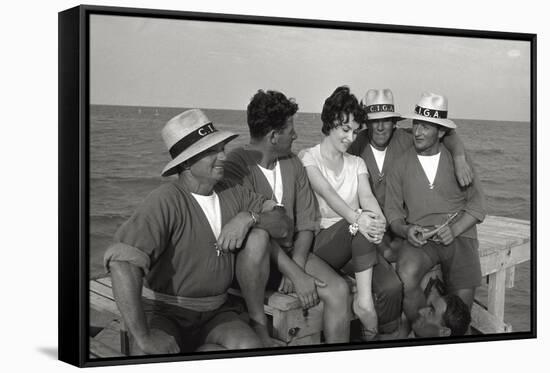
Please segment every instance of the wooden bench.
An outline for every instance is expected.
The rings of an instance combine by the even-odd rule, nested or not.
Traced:
[[[472,327],[483,334],[512,332],[511,326],[504,321],[505,289],[514,286],[514,265],[530,260],[530,225],[529,221],[501,217],[487,216],[484,222],[478,226],[478,236],[480,247],[480,258],[482,274],[487,277],[488,287],[488,300],[477,299],[472,309]],[[270,320],[270,330],[272,337],[279,341],[282,346],[291,346],[321,343],[323,305],[321,303],[304,314],[296,297],[275,292],[266,294],[264,309]],[[100,312],[111,314],[113,321],[90,342],[91,354],[95,356],[119,354],[129,354],[129,340],[113,297],[110,277],[90,281],[90,306]],[[230,290],[231,295],[239,296],[238,291]]]

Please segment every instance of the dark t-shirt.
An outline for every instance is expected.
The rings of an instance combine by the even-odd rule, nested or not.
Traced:
[[[233,279],[234,254],[218,256],[214,245],[217,240],[202,209],[193,196],[181,185],[175,182],[162,185],[151,193],[128,220],[118,230],[115,235],[115,244],[111,246],[105,255],[106,268],[111,260],[126,261],[141,267],[145,273],[145,286],[157,292],[177,296],[198,298],[225,294]],[[222,227],[239,212],[244,211],[260,212],[265,198],[239,185],[233,185],[227,182],[219,182],[213,190],[218,194],[220,204]]]

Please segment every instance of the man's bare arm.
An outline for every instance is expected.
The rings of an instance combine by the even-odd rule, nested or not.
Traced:
[[[457,180],[462,187],[468,186],[472,182],[474,177],[472,168],[468,163],[465,153],[465,148],[463,143],[456,132],[457,131],[451,130],[443,138],[443,143],[449,150],[453,158],[455,170],[455,175]]]
[[[126,325],[142,351],[148,354],[155,354],[178,353],[179,349],[178,345],[173,337],[159,330],[150,330],[147,324],[141,298],[143,279],[143,273],[142,269],[128,262],[116,261],[112,261],[109,266],[112,278],[113,292],[116,302]]]

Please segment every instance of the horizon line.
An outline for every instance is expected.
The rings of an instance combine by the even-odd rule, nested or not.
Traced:
[[[130,107],[144,107],[162,109],[192,109],[194,108],[204,110],[218,110],[235,111],[239,111],[246,112],[246,108],[244,109],[237,109],[213,107],[181,106],[182,107],[172,106],[157,106],[147,105],[125,104],[113,104],[93,103],[89,103],[90,106],[107,106]],[[511,122],[531,123],[531,120],[520,120],[498,119],[492,119],[470,118],[462,118],[457,117],[448,119],[455,120],[471,120],[488,121]],[[322,114],[319,112],[307,111],[299,110],[297,114],[303,113],[304,114]]]

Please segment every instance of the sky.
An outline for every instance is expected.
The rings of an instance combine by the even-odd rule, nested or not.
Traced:
[[[90,21],[90,88],[92,104],[211,108],[244,110],[257,89],[274,89],[296,99],[302,112],[320,112],[324,101],[338,85],[346,85],[361,100],[369,88],[390,88],[393,92],[397,112],[411,113],[422,92],[433,92],[447,96],[449,103],[449,118],[520,121],[530,121],[530,46],[528,42],[505,40],[323,29],[114,16],[92,15]]]

